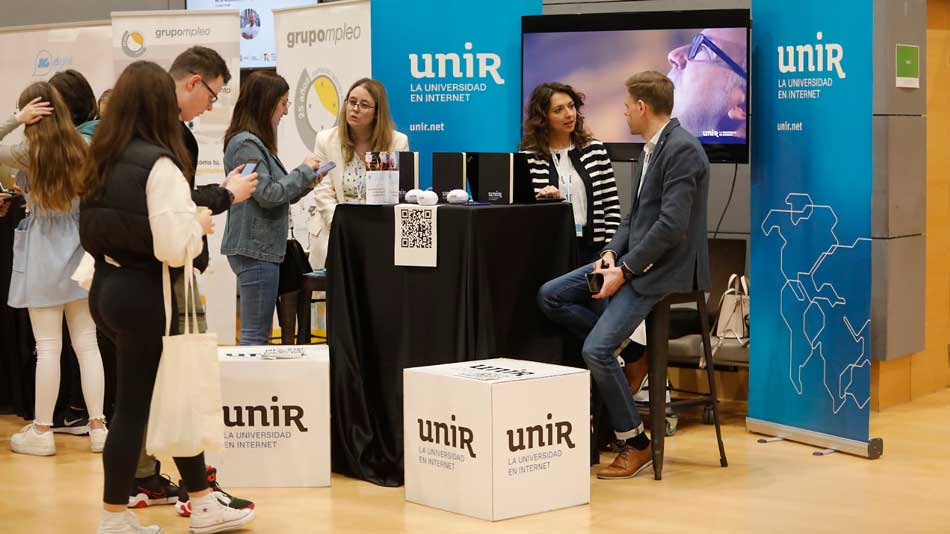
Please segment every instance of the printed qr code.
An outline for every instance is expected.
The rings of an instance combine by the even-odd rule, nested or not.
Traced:
[[[412,209],[402,210],[401,227],[401,247],[411,249],[431,249],[433,245],[432,240],[432,236],[433,210],[429,209],[419,210]]]

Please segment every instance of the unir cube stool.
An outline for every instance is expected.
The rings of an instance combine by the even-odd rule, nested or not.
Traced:
[[[588,370],[511,359],[493,359],[404,369],[404,400],[405,490],[408,501],[487,520],[499,520],[590,503],[589,445],[590,437],[590,379]]]
[[[230,487],[321,487],[330,485],[330,439],[329,354],[327,345],[286,346],[261,346],[219,347],[224,424],[224,451],[210,458]]]

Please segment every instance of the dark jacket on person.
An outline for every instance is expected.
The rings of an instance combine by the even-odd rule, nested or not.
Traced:
[[[672,119],[662,132],[652,155],[639,195],[637,194],[643,167],[643,152],[634,169],[632,208],[605,249],[613,251],[618,255],[617,266],[622,262],[636,275],[630,282],[636,291],[645,295],[660,295],[678,292],[709,289],[709,261],[707,239],[707,204],[710,170],[709,162],[701,143],[680,125],[678,119]]]
[[[231,195],[229,191],[217,184],[211,184],[199,186],[195,186],[195,171],[186,175],[192,190],[192,200],[197,206],[209,208],[214,215],[227,211],[231,205]],[[186,147],[192,159],[192,167],[196,170],[198,163],[199,147],[196,139],[187,124],[182,121],[183,136]],[[194,259],[194,266],[201,272],[205,271],[209,263],[209,252],[207,240],[207,236],[202,237],[203,246],[200,255]]]

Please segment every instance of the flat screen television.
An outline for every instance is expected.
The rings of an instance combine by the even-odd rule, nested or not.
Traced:
[[[186,9],[191,10],[228,9],[236,9],[240,11],[240,27],[234,30],[241,35],[241,68],[249,68],[276,67],[276,41],[275,41],[273,8],[278,8],[316,4],[320,0],[186,0]]]
[[[624,115],[625,80],[635,72],[654,69],[669,76],[675,87],[673,116],[701,141],[711,162],[747,163],[749,155],[749,60],[750,10],[699,10],[694,11],[603,13],[592,14],[527,16],[522,18],[522,115],[534,88],[541,83],[554,81],[568,84],[586,95],[582,111],[586,126],[596,138],[605,142],[613,160],[635,160],[645,140],[630,133]]]

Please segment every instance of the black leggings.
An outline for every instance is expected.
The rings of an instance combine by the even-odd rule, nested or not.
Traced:
[[[153,388],[161,355],[165,321],[161,270],[148,271],[115,267],[98,261],[89,299],[91,313],[97,325],[116,346],[117,384],[115,412],[103,454],[105,479],[104,490],[104,503],[116,505],[127,505],[143,438],[146,429]],[[189,492],[198,492],[208,488],[204,457],[202,453],[193,458],[173,458]]]

